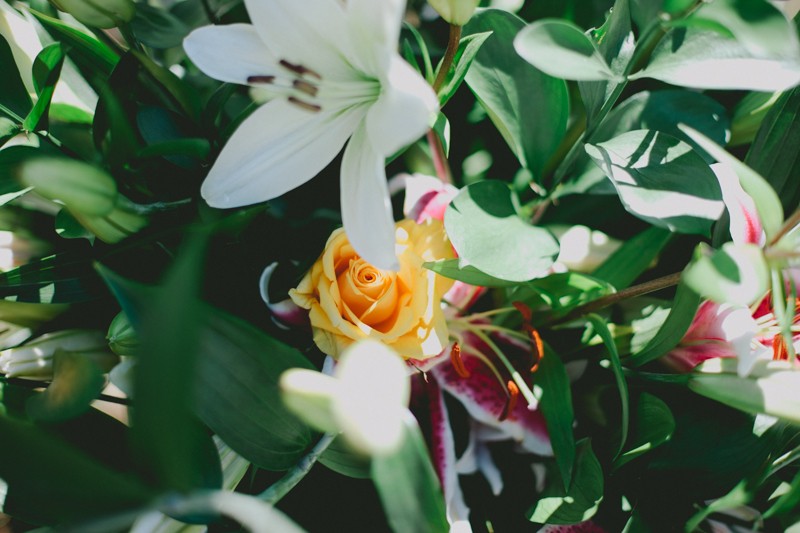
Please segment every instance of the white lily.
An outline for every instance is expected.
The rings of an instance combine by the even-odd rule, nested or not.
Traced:
[[[406,0],[244,0],[252,23],[203,27],[191,33],[183,43],[188,56],[203,72],[216,79],[268,90],[274,97],[245,120],[229,140],[202,186],[201,193],[211,206],[221,208],[236,207],[274,199],[311,179],[331,161],[347,142],[341,168],[341,211],[345,230],[358,255],[379,268],[397,270],[394,243],[394,226],[385,172],[385,158],[425,133],[438,106],[437,97],[425,81],[396,51]]]

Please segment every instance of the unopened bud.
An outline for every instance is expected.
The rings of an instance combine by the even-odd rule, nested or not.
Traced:
[[[435,9],[444,20],[453,25],[458,26],[462,26],[469,21],[476,8],[480,0],[429,0],[429,4]]]
[[[86,163],[66,158],[44,157],[29,160],[21,164],[17,169],[17,177],[24,187],[30,187],[41,196],[63,204],[74,213],[79,213],[89,216],[101,216],[110,213],[115,207],[118,195],[116,184],[111,176],[102,170]]]
[[[131,0],[50,0],[51,4],[61,11],[68,13],[80,22],[88,26],[105,29],[116,27],[131,21],[135,14],[135,3]]]
[[[120,312],[112,321],[109,327],[106,338],[110,349],[119,356],[134,355],[139,346],[139,340],[137,335],[127,316],[124,312]]]
[[[0,371],[8,377],[18,377],[32,379],[48,380],[53,378],[53,360],[55,352],[59,350],[80,354],[92,360],[105,372],[109,371],[119,360],[118,356],[110,352],[105,338],[100,331],[90,330],[64,330],[45,334],[21,346],[4,350],[0,354]]]
[[[115,244],[136,233],[148,225],[149,219],[144,215],[135,212],[121,205],[115,207],[107,214],[100,216],[92,216],[72,211],[72,214],[84,228],[93,234],[102,241],[111,244]]]

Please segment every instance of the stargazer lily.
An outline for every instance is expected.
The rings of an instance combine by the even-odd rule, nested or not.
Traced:
[[[201,188],[202,197],[213,207],[231,208],[274,199],[311,179],[336,156],[348,140],[341,167],[341,209],[344,228],[358,255],[379,268],[396,270],[394,225],[385,172],[385,158],[425,133],[438,107],[437,97],[425,80],[399,56],[396,49],[406,2],[402,0],[244,0],[252,23],[201,27],[186,38],[183,45],[190,58],[203,72],[218,80],[264,89],[273,97],[240,125],[220,154]]]

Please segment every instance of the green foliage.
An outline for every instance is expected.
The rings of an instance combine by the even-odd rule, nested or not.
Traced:
[[[570,385],[563,363],[556,354],[545,347],[545,353],[540,362],[538,370],[535,375],[535,384],[541,388],[541,397],[539,401],[539,407],[545,419],[548,432],[556,460],[561,481],[560,485],[567,493],[571,490],[576,464],[576,445],[573,431],[574,415]]]

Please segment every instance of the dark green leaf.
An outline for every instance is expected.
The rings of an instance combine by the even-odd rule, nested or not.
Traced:
[[[460,41],[459,46],[454,57],[454,68],[447,76],[439,92],[440,107],[443,107],[450,99],[461,85],[478,52],[486,40],[493,32],[485,32],[466,36]]]
[[[36,523],[56,524],[71,520],[131,509],[146,505],[156,495],[136,480],[107,469],[85,455],[32,425],[0,417],[0,432],[4,436],[0,441],[0,477],[10,486],[3,510],[18,518]]]
[[[604,484],[603,472],[599,462],[592,450],[590,441],[586,439],[579,443],[575,460],[575,469],[573,482],[568,490],[564,490],[559,483],[552,483],[545,490],[535,505],[527,514],[529,520],[536,523],[558,525],[571,525],[589,520],[596,513],[603,498]]]
[[[105,385],[105,378],[103,372],[94,361],[78,352],[72,352],[61,350],[57,350],[54,355],[53,381],[44,392],[29,399],[27,403],[27,413],[30,418],[39,421],[54,422],[67,420],[83,413],[89,409],[91,402],[98,397]]]
[[[369,458],[351,450],[344,439],[338,436],[319,458],[319,462],[334,471],[345,476],[362,479],[371,477],[371,462]]]
[[[478,11],[465,27],[465,35],[492,32],[483,44],[466,76],[466,82],[522,165],[538,177],[563,138],[569,113],[569,99],[565,82],[544,74],[519,57],[513,46],[513,38],[525,24],[522,20],[507,12],[494,9]]]
[[[700,297],[683,283],[679,283],[674,302],[670,312],[661,328],[654,338],[639,352],[634,354],[626,362],[628,366],[637,367],[643,365],[660,357],[676,346],[681,340],[688,329],[700,304]]]
[[[36,131],[40,129],[46,129],[47,122],[47,115],[56,84],[59,79],[64,60],[64,53],[60,43],[55,43],[43,49],[37,56],[33,65],[33,81],[37,96],[37,100],[32,109],[23,122],[23,130],[28,131]]]
[[[490,276],[470,265],[464,263],[461,258],[450,259],[424,263],[423,266],[445,277],[465,282],[474,285],[489,287],[507,287],[516,285],[516,282],[510,282]]]
[[[179,78],[168,69],[156,63],[147,56],[134,50],[133,54],[143,67],[146,72],[165,90],[169,101],[175,103],[176,110],[180,110],[194,120],[200,116],[201,109],[201,105],[196,91],[185,82]]]
[[[409,415],[405,428],[403,442],[399,450],[391,454],[377,455],[372,458],[371,473],[392,529],[397,532],[448,532],[449,528],[446,517],[444,498],[425,443],[415,419]]]
[[[630,437],[628,441],[628,449],[614,460],[613,465],[615,469],[667,442],[675,431],[675,420],[668,406],[656,396],[642,392],[635,407],[635,414],[632,421]]]
[[[520,287],[513,294],[514,299],[524,301],[534,308],[544,304],[560,315],[578,306],[614,292],[614,288],[603,281],[584,274],[573,272],[566,272],[553,274],[530,282]],[[547,313],[551,317],[553,313]]]
[[[538,370],[534,375],[534,383],[542,389],[539,407],[544,417],[558,467],[564,491],[570,491],[576,459],[576,445],[573,431],[574,415],[570,383],[564,365],[558,355],[545,344],[545,353],[540,361]]]
[[[691,28],[687,29],[679,28],[671,31],[657,45],[646,68],[633,75],[629,79],[650,77],[675,85],[700,89],[739,89],[763,91],[785,90],[800,82],[800,58],[757,58],[733,38],[726,37],[716,32]]]
[[[158,49],[163,49],[181,46],[183,40],[188,34],[190,30],[182,21],[167,11],[147,4],[138,4],[136,10],[135,16],[130,25],[137,40],[150,47]]]
[[[26,116],[31,109],[32,104],[28,90],[23,82],[15,62],[10,45],[4,37],[0,34],[0,64],[3,74],[0,78],[0,94],[3,95],[3,99],[0,103],[0,111],[4,112],[11,118],[17,119]]]
[[[206,139],[190,138],[160,142],[145,147],[138,151],[138,156],[143,158],[147,157],[164,156],[187,156],[200,159],[204,159],[210,153],[210,144]]]
[[[403,23],[403,29],[409,32],[412,36],[416,45],[419,54],[422,57],[424,69],[421,73],[426,80],[430,83],[433,83],[434,79],[434,73],[431,61],[430,54],[424,39],[417,29],[409,23]],[[418,64],[414,58],[414,51],[412,48],[411,53],[411,61],[408,61],[413,65]]]
[[[50,304],[73,303],[90,300],[107,294],[101,281],[91,267],[91,259],[82,254],[65,252],[30,262],[13,270],[0,273],[0,298],[17,302]]]
[[[619,355],[614,338],[609,329],[604,319],[598,315],[594,314],[590,314],[586,317],[592,325],[593,329],[601,338],[608,352],[612,370],[614,374],[620,396],[621,412],[620,432],[621,432],[619,447],[614,457],[618,457],[626,443],[628,436],[629,414],[629,397],[628,388],[622,368]]]
[[[650,130],[636,130],[598,144],[587,144],[584,149],[613,183],[626,210],[632,214],[654,225],[678,232],[708,235],[712,224],[721,216],[723,209],[722,194],[717,177],[705,161],[691,149],[689,145],[672,136]]]
[[[610,68],[594,41],[590,38],[578,27],[569,21],[556,19],[545,19],[534,22],[523,29],[515,40],[515,47],[520,56],[540,70],[552,76],[564,79],[584,81],[605,80],[623,81]]]
[[[604,280],[619,290],[626,288],[642,274],[655,260],[672,237],[671,233],[663,228],[651,227],[628,240],[592,273],[593,277]]]
[[[483,181],[471,185],[463,189],[447,208],[444,221],[447,232],[462,261],[461,265],[469,264],[493,277],[508,281],[526,281],[542,275],[552,264],[558,253],[558,243],[549,231],[531,225],[518,216],[515,206],[517,199],[507,184],[497,181]]]
[[[785,212],[793,212],[800,203],[800,152],[795,148],[800,145],[800,88],[795,88],[781,96],[766,115],[747,154],[745,163],[768,181],[778,194]]]

